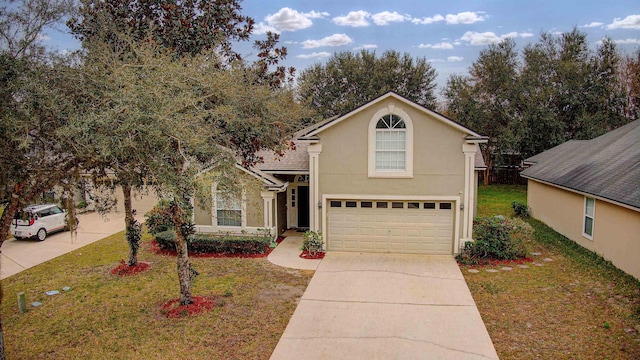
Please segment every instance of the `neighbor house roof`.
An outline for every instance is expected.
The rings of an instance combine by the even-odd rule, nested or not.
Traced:
[[[523,177],[559,186],[568,189],[606,199],[635,208],[640,210],[640,119],[591,140],[575,140],[567,142],[529,158],[524,162],[533,165],[520,173]]]

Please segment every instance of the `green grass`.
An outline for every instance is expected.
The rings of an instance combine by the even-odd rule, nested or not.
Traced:
[[[499,355],[501,359],[636,359],[640,357],[640,282],[616,268],[609,262],[576,244],[535,219],[527,219],[534,230],[534,236],[526,242],[530,251],[543,253],[533,258],[544,266],[530,265],[526,270],[514,266],[512,271],[486,272],[484,268],[477,274],[469,273],[467,265],[461,268]],[[526,189],[522,187],[498,186],[482,186],[479,192],[479,213],[486,215],[502,214],[509,215],[510,201],[526,199]],[[551,258],[552,262],[543,262],[542,258]]]
[[[511,216],[514,214],[510,204],[514,201],[527,204],[527,198],[526,185],[478,185],[478,195],[477,216],[482,217],[497,215]]]
[[[199,316],[180,319],[166,319],[160,312],[160,305],[179,296],[175,257],[152,254],[149,248],[149,237],[145,236],[139,259],[151,263],[150,271],[130,277],[114,277],[108,272],[127,256],[127,247],[123,232],[112,236],[3,280],[2,285],[5,295],[2,305],[2,313],[7,359],[221,359],[267,359],[275,347],[313,273],[274,266],[265,259],[203,258],[192,258],[191,262],[200,273],[193,286],[195,296],[230,296],[224,298],[225,304]],[[28,306],[29,311],[23,315],[18,312],[16,292],[25,292],[29,304],[35,301],[43,302],[41,307]],[[65,286],[70,286],[72,290],[53,296],[44,295],[47,290],[60,290]]]

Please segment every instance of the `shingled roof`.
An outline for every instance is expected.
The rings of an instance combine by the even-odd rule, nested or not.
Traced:
[[[521,176],[529,179],[538,180],[580,192],[611,200],[640,210],[640,119],[591,140],[569,141],[525,160],[525,163],[534,164],[527,169],[521,172]]]

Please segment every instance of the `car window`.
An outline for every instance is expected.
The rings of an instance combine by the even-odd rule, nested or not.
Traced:
[[[59,214],[63,212],[63,210],[56,206],[50,209],[51,214]]]
[[[14,219],[19,220],[28,220],[32,217],[30,213],[22,211],[18,211],[14,216]]]
[[[51,213],[50,209],[45,209],[38,212],[39,217],[45,217],[51,215]]]

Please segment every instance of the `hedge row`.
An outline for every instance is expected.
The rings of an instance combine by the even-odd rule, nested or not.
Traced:
[[[271,240],[265,237],[249,236],[246,235],[242,236],[208,234],[194,234],[187,237],[187,248],[190,253],[250,254],[263,254],[266,250]],[[175,240],[175,231],[172,229],[165,231],[155,234],[158,245],[163,249],[176,251]]]

